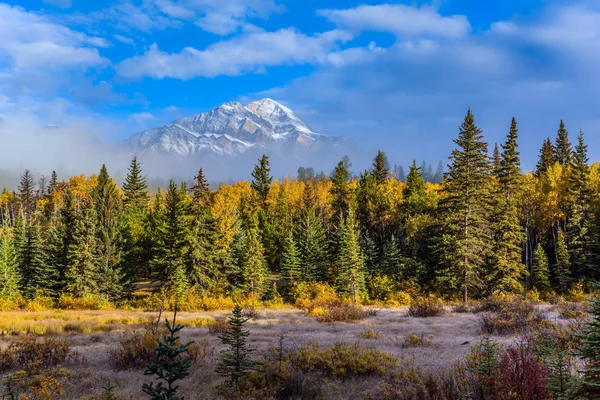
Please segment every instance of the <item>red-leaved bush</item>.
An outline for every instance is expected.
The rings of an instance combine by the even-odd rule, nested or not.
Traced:
[[[500,358],[499,368],[501,376],[503,390],[508,398],[534,400],[544,400],[550,398],[545,388],[547,379],[549,372],[548,368],[539,363],[535,356],[534,349],[534,344],[532,338],[525,336],[516,343],[508,347]]]

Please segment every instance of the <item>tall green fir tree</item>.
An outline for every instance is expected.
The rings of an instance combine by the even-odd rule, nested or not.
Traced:
[[[100,275],[100,254],[97,236],[97,217],[95,209],[91,204],[82,203],[76,218],[73,240],[68,249],[68,267],[65,275],[66,285],[65,290],[74,296],[79,297],[88,294],[98,294],[99,284],[104,277]]]
[[[264,155],[257,161],[260,163],[256,164],[252,173],[253,180],[251,183],[251,187],[254,189],[262,203],[263,207],[267,199],[273,178],[270,174],[270,170],[269,157]]]
[[[483,288],[482,270],[489,252],[491,194],[490,196],[490,166],[487,153],[487,143],[483,141],[482,130],[476,126],[473,112],[469,109],[461,126],[458,138],[453,141],[459,147],[452,151],[451,160],[446,177],[446,193],[440,205],[444,231],[440,245],[441,268],[436,272],[439,285],[461,291],[464,303],[468,301],[470,294]]]
[[[551,288],[549,277],[550,277],[549,264],[548,257],[544,249],[541,244],[538,244],[535,250],[534,255],[533,267],[532,276],[533,287],[540,292],[545,292]]]
[[[373,162],[372,172],[375,178],[377,184],[382,184],[388,179],[390,175],[390,171],[389,162],[385,152],[379,150]]]
[[[569,175],[569,206],[567,220],[567,242],[570,255],[572,272],[575,279],[588,275],[592,275],[597,266],[593,262],[593,255],[591,251],[594,247],[596,238],[592,237],[593,229],[592,225],[594,221],[591,209],[592,192],[590,188],[589,167],[589,159],[587,153],[587,146],[584,141],[584,132],[580,130],[577,141],[571,167],[571,171]]]
[[[546,173],[546,172],[557,160],[556,151],[551,139],[547,138],[543,143],[541,148],[538,162],[536,166],[535,175],[539,177]]]
[[[52,265],[47,264],[47,260],[42,239],[39,225],[35,222],[25,225],[23,218],[19,215],[15,224],[14,239],[18,269],[21,279],[22,294],[27,298],[33,298],[38,291],[48,294],[53,294],[53,289],[56,284],[56,271]]]
[[[498,170],[496,174],[500,193],[495,197],[494,212],[494,253],[491,271],[489,275],[492,283],[491,287],[495,290],[520,293],[524,291],[524,284],[527,271],[522,259],[522,245],[525,240],[524,230],[521,224],[521,217],[519,199],[519,194],[521,187],[520,154],[518,150],[518,134],[517,121],[513,117],[506,141],[502,146]]]
[[[555,285],[555,287],[559,293],[565,293],[568,289],[571,277],[570,270],[570,258],[566,242],[564,236],[565,236],[561,229],[558,229],[556,243],[556,263],[554,266],[553,274]]]
[[[21,205],[21,209],[23,214],[25,225],[28,225],[36,209],[36,202],[37,200],[35,184],[33,175],[27,168],[22,175],[18,188],[19,200]]]
[[[406,215],[410,216],[427,211],[429,200],[426,187],[425,182],[416,164],[416,160],[414,160],[410,167],[406,181],[406,185],[402,192],[404,201],[403,205]]]
[[[137,206],[137,208],[144,209],[147,205],[149,200],[148,195],[148,186],[140,164],[136,156],[134,156],[131,161],[125,181],[122,186],[124,197],[123,201],[127,207]]]
[[[333,210],[333,215],[334,221],[344,220],[347,216],[351,200],[351,190],[349,185],[350,173],[343,160],[336,165],[331,176],[332,185],[330,191],[332,197],[332,201],[331,205]]]
[[[559,128],[557,132],[557,136],[555,141],[556,157],[557,161],[562,165],[566,167],[570,165],[572,161],[573,153],[572,146],[569,139],[569,135],[564,123],[561,119]]]
[[[46,251],[47,260],[48,264],[53,266],[56,270],[56,285],[55,290],[59,292],[63,290],[65,285],[67,272],[70,264],[69,257],[69,249],[74,240],[77,217],[76,213],[74,196],[70,186],[66,185],[62,191],[62,202],[54,218],[49,234],[49,238]]]
[[[287,290],[289,290],[295,286],[302,278],[301,262],[299,254],[292,232],[290,232],[287,237],[282,250],[279,269],[283,281]]]
[[[311,186],[306,184],[303,195],[303,205],[296,228],[297,244],[299,255],[301,262],[302,280],[307,281],[325,281],[327,278],[329,264],[328,260],[327,239],[322,220],[318,214],[314,204],[314,195]]]
[[[334,281],[335,287],[339,293],[350,298],[356,304],[363,296],[365,292],[365,272],[363,255],[360,248],[359,241],[359,236],[353,214],[351,212],[342,229],[340,251],[336,263],[336,272]]]
[[[20,293],[21,277],[18,270],[17,257],[11,229],[5,226],[0,233],[0,298],[7,299],[15,299],[19,297]]]

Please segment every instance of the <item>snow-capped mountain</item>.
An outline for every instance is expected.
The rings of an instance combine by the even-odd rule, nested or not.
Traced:
[[[226,103],[210,111],[195,116],[178,119],[163,127],[147,130],[133,135],[127,141],[128,146],[141,155],[192,156],[206,154],[229,155],[239,155],[251,149],[262,150],[282,147],[288,151],[309,150],[320,150],[340,144],[344,139],[337,137],[332,137],[314,132],[311,128],[290,109],[271,99],[266,98],[249,104],[245,106],[238,102]]]

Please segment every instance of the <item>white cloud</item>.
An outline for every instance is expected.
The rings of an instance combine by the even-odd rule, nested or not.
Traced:
[[[317,13],[338,26],[359,31],[367,30],[392,33],[401,36],[412,36],[427,35],[456,38],[466,36],[470,31],[470,24],[466,17],[461,15],[455,15],[448,17],[440,15],[437,10],[429,6],[417,7],[403,5],[382,4],[378,5],[362,5],[351,9],[337,10],[329,9],[319,10]]]
[[[113,34],[113,37],[117,40],[121,42],[126,44],[135,45],[135,41],[132,39],[128,37],[118,34]]]
[[[293,29],[282,29],[275,32],[254,32],[229,40],[218,42],[203,50],[188,47],[177,53],[162,52],[155,43],[142,55],[129,58],[116,66],[118,74],[127,78],[139,78],[143,77],[189,79],[200,76],[211,77],[222,75],[232,76],[250,72],[259,72],[267,66],[328,63],[328,55],[335,51],[337,44],[351,39],[352,35],[345,31],[335,30],[312,36],[308,36]]]
[[[146,112],[142,112],[138,113],[134,113],[129,115],[128,118],[130,120],[141,126],[145,126],[149,123],[155,120],[156,118],[152,113]]]
[[[2,56],[7,57],[11,66],[16,69],[35,67],[51,68],[56,67],[68,67],[85,68],[105,64],[109,61],[101,57],[96,47],[104,47],[109,44],[105,39],[89,36],[55,23],[43,16],[26,11],[19,7],[0,4],[0,38],[0,67],[2,63]]]

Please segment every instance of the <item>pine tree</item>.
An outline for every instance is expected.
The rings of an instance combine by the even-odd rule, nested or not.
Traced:
[[[57,188],[58,184],[58,176],[55,170],[53,170],[51,174],[51,176],[48,187],[48,194],[52,194],[55,189]]]
[[[438,270],[438,284],[461,289],[464,302],[468,301],[470,292],[482,287],[481,273],[489,247],[490,205],[489,183],[490,179],[487,145],[483,140],[482,132],[475,124],[473,115],[470,108],[460,129],[458,138],[453,141],[459,146],[452,152],[451,161],[446,178],[446,196],[441,204],[442,215],[445,231],[441,241],[442,259],[445,267]]]
[[[429,199],[424,179],[422,177],[416,165],[416,160],[414,160],[410,168],[406,181],[406,185],[403,191],[404,205],[407,215],[414,215],[425,211]]]
[[[562,230],[558,229],[556,244],[556,264],[553,273],[556,286],[558,292],[563,293],[567,291],[570,279],[570,261],[567,247]]]
[[[76,220],[77,220],[73,194],[71,189],[68,185],[63,189],[62,198],[62,203],[53,221],[50,231],[50,236],[46,252],[48,264],[53,266],[56,270],[56,285],[55,290],[59,292],[63,290],[65,285],[67,272],[69,268],[69,249],[74,240]]]
[[[210,189],[203,172],[203,168],[199,168],[198,174],[194,177],[195,182],[191,189],[193,197],[193,202],[196,208],[201,204],[206,204],[208,199],[207,199],[210,193]]]
[[[557,161],[555,148],[550,138],[547,138],[543,143],[542,147],[540,151],[539,160],[537,164],[536,169],[535,176],[539,177],[546,173],[549,167],[553,165]]]
[[[250,334],[250,331],[244,329],[244,325],[249,319],[242,316],[242,310],[240,306],[236,305],[229,320],[229,329],[219,337],[223,344],[229,347],[221,352],[221,357],[217,364],[215,371],[225,378],[228,385],[231,385],[234,391],[239,391],[245,380],[248,373],[259,365],[257,361],[252,358],[252,354],[255,350],[248,345],[246,341]]]
[[[282,278],[285,283],[287,289],[290,289],[298,283],[302,274],[299,253],[295,241],[291,232],[290,232],[285,241],[282,251],[279,268]]]
[[[394,176],[397,180],[401,182],[405,182],[406,180],[406,175],[404,169],[402,165],[396,165],[395,163],[394,168]]]
[[[42,291],[50,293],[55,283],[55,275],[52,266],[47,265],[39,227],[36,223],[31,223],[26,226],[22,218],[18,216],[15,226],[14,237],[18,271],[21,277],[22,294],[27,298],[33,298],[37,291]]]
[[[494,249],[494,263],[491,273],[492,288],[504,291],[515,292],[523,292],[523,280],[527,272],[521,256],[522,243],[525,239],[523,229],[521,225],[518,195],[521,188],[520,154],[518,150],[518,131],[516,119],[513,117],[506,141],[502,146],[502,152],[499,156],[499,162],[496,173],[500,192],[495,201],[495,219],[494,234],[495,238]]]
[[[587,399],[600,399],[600,298],[597,294],[590,303],[589,312],[591,317],[590,321],[586,323],[583,333],[580,338],[582,342],[579,353],[580,358],[585,362],[581,379],[581,383],[577,394]],[[597,285],[596,289],[600,289]]]
[[[444,176],[444,167],[442,161],[440,160],[437,167],[434,177],[433,183],[434,183],[438,184],[443,182]]]
[[[547,255],[541,244],[538,244],[534,253],[533,272],[532,270],[533,280],[533,287],[539,291],[544,292],[550,288],[549,273],[549,263]]]
[[[356,225],[352,212],[343,226],[340,247],[340,251],[336,263],[337,273],[335,279],[335,286],[339,293],[350,297],[354,303],[358,302],[365,290],[364,261],[360,248]]]
[[[493,174],[497,177],[500,175],[501,171],[501,155],[499,149],[499,147],[497,143],[495,143],[493,151],[492,162],[492,170]],[[514,117],[513,120],[514,122]]]
[[[97,218],[95,210],[90,204],[82,204],[76,219],[73,240],[68,249],[68,268],[65,275],[66,283],[66,290],[75,296],[80,297],[86,294],[98,293],[98,286],[100,282],[104,277],[99,274],[99,251],[96,228],[97,224]]]
[[[144,392],[149,395],[151,400],[184,400],[184,397],[177,397],[178,386],[174,383],[183,379],[189,375],[189,370],[192,361],[181,356],[189,351],[189,347],[194,343],[191,341],[186,344],[181,344],[181,339],[179,335],[184,326],[176,323],[176,310],[171,324],[167,318],[165,321],[168,334],[164,335],[156,348],[156,356],[146,367],[144,375],[156,375],[160,382],[154,387],[154,383],[144,384],[142,388]],[[167,386],[163,386],[163,381]]]
[[[373,162],[373,167],[372,172],[378,185],[383,184],[389,176],[389,162],[385,153],[380,150],[379,149],[378,153]]]
[[[96,206],[97,225],[96,230],[98,242],[98,252],[100,256],[98,267],[98,272],[103,278],[99,283],[99,292],[110,299],[122,295],[124,274],[121,271],[121,267],[123,256],[122,248],[123,244],[122,229],[125,221],[122,212],[122,204],[119,192],[116,185],[109,175],[104,164],[99,174],[97,183],[93,191],[93,196]]]
[[[298,240],[297,242],[302,271],[301,278],[305,281],[325,281],[327,277],[328,262],[327,247],[327,240],[325,230],[314,206],[314,199],[311,187],[307,185],[304,190],[303,197],[303,206],[299,220],[296,226]]]
[[[246,245],[241,266],[241,270],[244,282],[244,286],[247,292],[251,294],[261,294],[264,288],[263,286],[267,276],[267,270],[264,255],[264,250],[260,238],[260,233],[257,221],[253,220],[246,231]]]
[[[24,218],[25,225],[28,225],[34,212],[36,208],[36,202],[35,185],[33,176],[27,168],[21,177],[19,185],[18,184],[19,198]]]
[[[17,298],[20,292],[20,285],[21,277],[18,270],[17,258],[14,243],[10,229],[5,227],[0,234],[0,298],[9,299],[13,299]]]
[[[559,130],[557,131],[556,146],[556,158],[559,163],[565,167],[570,165],[572,161],[573,153],[571,144],[568,137],[568,132],[565,127],[563,120],[561,120]]]
[[[391,240],[387,247],[383,260],[382,265],[382,272],[389,277],[396,283],[402,283],[406,278],[404,275],[404,261],[401,253],[399,250],[396,238],[393,235]]]
[[[583,130],[580,130],[569,177],[569,207],[567,221],[567,241],[569,252],[571,256],[571,264],[575,279],[586,275],[590,275],[596,267],[591,261],[590,247],[593,241],[591,234],[592,216],[590,211],[592,194],[590,189],[589,168],[589,159],[587,153],[587,146],[584,142]]]
[[[268,195],[273,178],[270,176],[269,157],[264,155],[258,160],[259,164],[257,166],[256,164],[252,173],[253,180],[251,186],[255,191],[262,202],[265,203]]]
[[[330,192],[332,196],[332,201],[331,205],[333,210],[334,218],[339,219],[345,219],[347,215],[350,203],[351,192],[349,186],[350,173],[343,160],[335,167],[331,177],[332,185]]]
[[[142,169],[137,159],[137,156],[134,156],[130,164],[126,178],[122,188],[123,189],[124,197],[123,201],[126,207],[130,207],[135,206],[139,209],[144,209],[148,203],[148,189],[146,179],[142,174]]]

